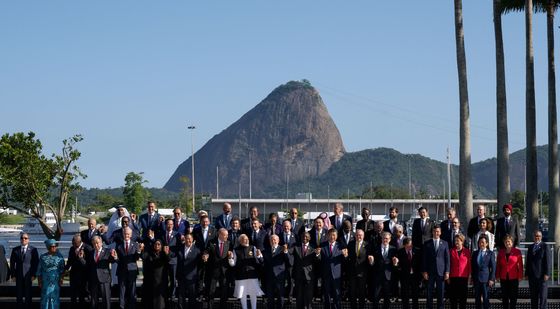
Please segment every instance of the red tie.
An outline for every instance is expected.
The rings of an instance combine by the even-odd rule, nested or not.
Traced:
[[[128,242],[126,242],[125,245],[125,253],[128,254]]]
[[[410,251],[408,251],[408,255],[409,263],[412,259],[412,252]]]
[[[223,242],[220,242],[219,246],[220,256],[224,255],[223,254]]]
[[[96,263],[99,262],[100,254],[100,252],[98,251],[96,251],[96,257],[95,261],[96,259]]]
[[[330,247],[330,252],[332,256],[333,247],[332,243],[329,247]]]
[[[178,229],[178,220],[175,220],[175,229]]]

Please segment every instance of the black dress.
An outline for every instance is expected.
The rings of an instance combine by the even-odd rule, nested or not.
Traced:
[[[5,254],[6,254],[4,246],[0,245],[0,283],[6,282],[9,278],[8,279],[9,273],[9,268]]]
[[[143,286],[144,296],[146,300],[144,303],[148,308],[159,309],[165,309],[165,299],[168,284],[167,279],[168,278],[167,273],[169,270],[169,256],[162,251],[158,254],[154,252],[147,252],[145,251],[142,256],[143,262],[143,267],[144,279]]]

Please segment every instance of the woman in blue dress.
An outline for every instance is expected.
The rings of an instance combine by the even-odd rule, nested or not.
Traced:
[[[41,255],[37,272],[38,282],[41,292],[41,309],[56,309],[60,308],[60,288],[63,279],[64,265],[64,259],[58,250],[56,242],[54,239],[47,239],[45,242],[48,252]]]

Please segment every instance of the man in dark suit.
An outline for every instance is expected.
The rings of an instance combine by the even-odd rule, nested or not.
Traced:
[[[258,207],[254,206],[253,205],[250,209],[249,214],[250,216],[241,220],[241,228],[242,232],[248,236],[251,235],[248,233],[251,233],[253,228],[252,223],[254,219],[258,219],[259,213]],[[258,227],[261,228],[263,227]]]
[[[305,231],[305,225],[303,221],[303,220],[298,218],[298,209],[296,208],[292,208],[289,213],[289,218],[291,225],[291,232],[295,235],[298,242],[302,241],[301,240],[301,236]]]
[[[321,247],[315,249],[316,257],[321,260],[323,283],[324,308],[328,309],[332,308],[337,309],[341,309],[341,291],[342,269],[342,265],[348,254],[348,250],[342,247],[341,244],[336,241],[338,234],[337,229],[331,228],[328,233],[328,242]]]
[[[210,220],[208,216],[202,216],[200,219],[200,226],[193,230],[193,235],[195,243],[200,252],[204,252],[208,247],[211,242],[216,238],[216,232],[215,228],[210,226]]]
[[[495,281],[496,263],[494,252],[488,249],[488,240],[485,234],[478,238],[478,250],[474,251],[472,255],[471,263],[473,287],[474,288],[475,304],[476,308],[481,308],[490,309],[489,294],[488,296],[489,290],[493,285]]]
[[[436,225],[432,230],[433,239],[427,240],[424,244],[423,253],[423,279],[428,281],[427,292],[427,308],[430,309],[432,308],[434,293],[434,283],[436,293],[438,309],[443,309],[444,285],[444,281],[449,280],[450,264],[450,254],[448,244],[440,238],[441,234],[441,228]]]
[[[182,217],[182,211],[180,207],[177,207],[173,209],[173,231],[178,233],[181,235],[185,235],[185,234],[190,232],[190,223]],[[164,232],[165,231],[167,227],[165,226],[163,228]],[[164,224],[164,225],[167,225],[167,219]]]
[[[450,233],[450,232],[453,228],[453,224],[452,223],[454,217],[455,219],[456,215],[456,211],[453,207],[449,207],[446,211],[446,220],[444,220],[440,223],[441,231],[442,236],[440,237],[448,242],[448,244],[452,244],[453,242],[449,241],[451,240],[446,237],[451,234]]]
[[[93,236],[100,236],[101,234],[96,225],[96,219],[94,218],[89,218],[88,221],[88,229],[84,230],[80,232],[81,240],[84,243],[91,247],[92,245],[92,240]]]
[[[104,249],[101,237],[95,235],[92,240],[93,249],[82,262],[86,264],[89,271],[89,287],[91,299],[91,308],[98,308],[99,300],[99,291],[102,299],[102,304],[105,309],[110,309],[111,307],[110,303],[111,293],[110,287],[111,283],[111,275],[109,267],[110,264],[116,261],[117,257],[117,252],[113,249]]]
[[[144,247],[131,240],[132,236],[132,229],[128,227],[124,227],[124,236],[123,243],[116,246],[117,260],[117,273],[119,289],[119,305],[121,309],[128,308],[134,309],[136,304],[136,281],[138,273],[138,269],[137,262]]]
[[[375,283],[374,304],[374,308],[376,308],[382,295],[384,300],[383,308],[385,309],[389,308],[390,304],[391,289],[392,285],[391,285],[393,278],[393,272],[396,271],[396,267],[398,263],[398,259],[396,257],[397,249],[389,244],[390,243],[392,236],[389,232],[382,232],[382,244],[374,250],[374,272],[375,276],[373,279]]]
[[[348,256],[345,267],[350,282],[349,287],[349,296],[352,309],[365,308],[366,288],[367,275],[370,268],[374,262],[374,258],[370,251],[369,245],[364,239],[365,234],[363,230],[357,228],[355,235],[355,239],[350,242],[347,247],[348,251]]]
[[[199,281],[199,265],[201,262],[201,252],[193,243],[193,236],[190,234],[186,234],[184,238],[184,246],[178,250],[177,259],[177,269],[178,293],[180,308],[195,308],[195,301],[197,294],[197,285]]]
[[[280,309],[284,308],[284,287],[287,274],[289,270],[288,267],[293,265],[293,256],[289,251],[287,244],[280,246],[278,235],[270,235],[270,249],[268,249],[263,252],[264,264],[267,301],[267,308],[272,309],[276,308]]]
[[[384,221],[383,226],[383,231],[389,232],[390,233],[394,236],[395,232],[394,229],[396,225],[400,225],[403,226],[403,230],[406,236],[406,223],[404,222],[398,221],[398,217],[399,211],[397,207],[394,206],[389,208],[389,220]]]
[[[39,257],[37,249],[29,244],[29,235],[25,233],[20,234],[20,245],[13,248],[10,257],[10,266],[11,278],[16,280],[16,299],[18,308],[31,308],[32,298],[31,292],[32,290],[32,282],[35,278],[39,261]]]
[[[308,232],[304,232],[301,236],[302,238],[302,242],[294,247],[294,260],[293,275],[296,287],[295,286],[296,294],[296,308],[301,309],[311,309],[315,277],[316,275],[314,270],[315,260],[315,256],[314,249],[310,243],[311,237]]]
[[[309,231],[311,238],[311,243],[314,248],[321,248],[323,244],[324,244],[328,241],[327,236],[327,232],[325,228],[324,230],[324,223],[322,219],[317,217],[314,221],[314,228]]]
[[[153,231],[156,235],[155,235],[157,239],[161,230],[160,223],[160,217],[156,210],[156,206],[155,202],[149,201],[147,204],[147,212],[139,216],[141,236],[142,241],[147,240],[149,231]]]
[[[419,309],[418,300],[418,293],[421,280],[421,274],[420,270],[421,268],[422,258],[416,249],[413,248],[411,237],[406,237],[403,242],[403,247],[397,251],[398,266],[400,283],[401,283],[401,287],[402,309],[409,309],[409,302],[412,298],[412,305],[413,309]]]
[[[433,220],[429,219],[427,209],[423,207],[419,207],[418,212],[420,218],[418,218],[413,221],[412,234],[412,238],[413,246],[419,250],[423,248],[424,243],[432,237],[432,229],[434,226]]]
[[[250,242],[250,246],[251,245],[255,246],[258,249],[262,251],[265,247],[265,244],[264,244],[266,236],[266,232],[261,228],[262,226],[258,218],[254,218],[252,222],[252,226],[251,228],[246,234],[249,238]]]
[[[496,223],[495,230],[495,243],[498,248],[505,248],[503,241],[504,236],[509,235],[513,238],[513,246],[516,247],[519,245],[519,226],[517,221],[512,215],[513,207],[510,203],[503,206],[503,211],[504,217],[498,219]]]
[[[281,246],[287,245],[289,250],[290,250],[290,254],[293,254],[293,249],[297,242],[297,236],[292,232],[291,219],[285,219],[282,223],[282,231],[279,235],[280,243]],[[285,295],[290,301],[293,294],[293,286],[294,286],[292,278],[292,265],[287,265],[286,280],[286,284]]]
[[[343,226],[343,228],[339,231],[338,232],[338,239],[337,239],[342,245],[344,247],[348,246],[349,243],[355,238],[355,234],[352,230],[352,223],[349,221],[344,221]]]
[[[465,235],[465,234],[458,217],[453,217],[450,222],[452,226],[452,228],[444,232],[442,227],[442,233],[441,238],[447,242],[452,247],[453,247],[455,236],[459,234]],[[467,240],[465,237],[465,242],[464,246],[468,247]]]
[[[231,221],[231,227],[228,231],[228,239],[232,245],[232,249],[235,249],[239,244],[239,237],[242,233],[240,221],[239,217],[233,217]]]
[[[175,230],[175,219],[167,219],[165,222],[165,231],[160,234],[159,238],[163,246],[167,246],[172,254],[169,255],[169,267],[167,272],[168,280],[168,288],[166,298],[171,299],[175,296],[176,284],[176,279],[177,258],[176,254],[180,247],[182,247],[181,238],[182,234],[177,230]],[[156,239],[153,232],[148,235],[150,242],[149,246],[152,247],[153,243]]]
[[[209,245],[208,249],[204,252],[202,257],[205,262],[206,272],[205,284],[208,289],[206,294],[212,299],[219,295],[220,301],[219,308],[222,309],[227,308],[228,289],[227,274],[228,269],[230,268],[228,262],[228,253],[233,250],[230,241],[228,241],[228,233],[225,228],[221,228],[218,232],[218,238]],[[216,293],[216,288],[219,284],[219,293]]]
[[[233,217],[231,213],[232,207],[230,203],[227,202],[223,204],[223,213],[216,217],[214,221],[214,227],[218,230],[222,229],[220,228],[224,228],[228,231],[231,227],[231,221]]]
[[[529,280],[529,285],[531,297],[531,308],[538,309],[536,308],[543,309],[547,308],[547,298],[549,274],[548,246],[542,241],[542,232],[538,230],[533,233],[534,239],[534,243],[529,246],[526,257],[526,275]]]
[[[485,218],[485,206],[483,205],[478,205],[477,208],[477,216],[471,219],[469,222],[467,229],[467,235],[469,239],[474,239],[474,237],[480,230],[480,220],[484,218]],[[488,229],[489,232],[494,233],[494,229],[492,228],[493,229]],[[489,217],[488,220],[490,220],[493,224],[493,222]]]
[[[123,227],[115,230],[110,237],[107,237],[107,233],[102,234],[101,236],[104,240],[106,245],[113,244],[118,245],[123,244],[125,235],[125,230],[128,226],[129,229],[131,225],[130,222],[130,217],[124,216],[121,220],[121,224]],[[136,242],[141,240],[140,236],[136,233],[134,229],[131,228],[132,233],[131,238],[132,241]],[[148,235],[147,241],[149,241],[149,236],[155,232],[151,231]],[[160,232],[156,235],[160,236]]]
[[[75,234],[72,240],[72,246],[69,250],[67,262],[64,270],[69,271],[69,275],[71,291],[71,303],[73,307],[82,306],[86,306],[85,297],[87,293],[87,289],[86,288],[88,280],[87,273],[88,271],[86,265],[81,262],[92,249],[90,246],[82,242],[80,234]]]
[[[343,213],[343,205],[340,203],[336,203],[334,206],[333,211],[335,213],[331,216],[329,218],[332,227],[334,227],[337,231],[341,231],[343,227],[343,222],[346,221],[350,221],[352,224],[352,217]]]
[[[356,223],[356,230],[360,229],[364,231],[365,235],[365,240],[369,240],[373,231],[375,227],[375,221],[371,220],[370,219],[370,211],[369,209],[364,207],[361,212],[362,219]]]

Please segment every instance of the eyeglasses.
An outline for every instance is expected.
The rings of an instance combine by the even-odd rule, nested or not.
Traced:
[[[175,212],[174,215],[181,215],[181,213]]]
[[[30,239],[27,237],[22,237],[19,239],[23,240]]]

